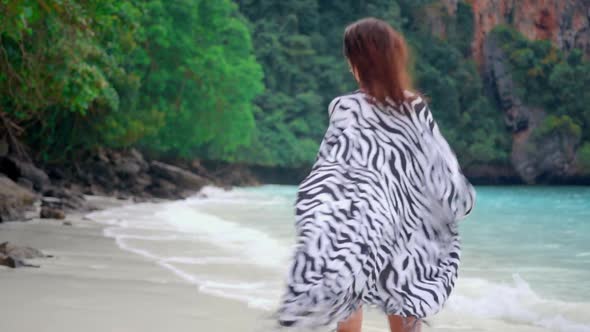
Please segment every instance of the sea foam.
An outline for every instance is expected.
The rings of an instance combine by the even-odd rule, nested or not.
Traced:
[[[586,316],[590,309],[590,303],[573,303],[544,298],[533,291],[528,283],[517,274],[514,274],[512,283],[495,283],[484,279],[463,277],[459,278],[457,286],[449,300],[448,305],[449,309],[465,315],[490,319],[494,319],[526,325],[538,326],[552,331],[583,332],[590,332],[590,319]]]
[[[240,301],[259,309],[270,310],[277,299],[280,281],[276,280],[244,282],[237,276],[222,276],[216,275],[214,280],[208,275],[195,273],[185,266],[190,265],[243,265],[246,270],[249,265],[282,270],[288,258],[289,246],[282,243],[263,231],[244,227],[236,223],[211,215],[200,212],[194,207],[195,199],[154,204],[146,203],[125,206],[88,214],[87,218],[105,225],[103,232],[106,237],[113,238],[120,248],[141,256],[168,270],[184,281],[195,285],[203,293]],[[225,256],[197,255],[191,257],[165,254],[156,250],[150,243],[167,241],[171,243],[182,241],[193,241],[195,247],[204,242],[218,247],[225,252]]]

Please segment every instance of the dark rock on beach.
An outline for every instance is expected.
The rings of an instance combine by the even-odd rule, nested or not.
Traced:
[[[201,177],[207,180],[209,184],[225,188],[230,188],[236,186],[257,186],[262,183],[261,179],[265,173],[271,172],[271,168],[268,168],[261,172],[254,167],[245,164],[209,161],[193,160],[182,165],[184,167],[197,174]]]
[[[33,267],[38,268],[41,266],[30,264],[24,261],[13,257],[0,254],[0,265],[2,266],[6,266],[11,268],[26,267]]]
[[[85,199],[83,195],[79,190],[72,190],[61,187],[53,186],[43,192],[42,206],[47,206],[56,208],[74,210],[83,208],[86,204]]]
[[[43,258],[49,257],[39,250],[31,247],[24,246],[20,246],[13,244],[9,242],[5,242],[0,244],[0,253],[17,259],[24,259]]]
[[[31,162],[22,158],[18,158],[13,156],[0,157],[0,173],[2,173],[6,176],[14,181],[19,181],[19,179],[24,179],[23,182],[30,183],[36,191],[41,191],[45,188],[50,185],[50,180],[47,174],[42,170],[37,167]]]
[[[214,174],[217,181],[218,185],[226,187],[237,186],[256,186],[261,184],[257,176],[247,166],[243,165],[236,165],[232,164],[221,168],[216,172]]]
[[[6,221],[22,219],[26,211],[32,208],[36,198],[36,195],[31,191],[17,184],[10,179],[0,174],[0,221]]]
[[[4,157],[8,155],[10,151],[10,147],[6,136],[5,135],[1,135],[3,136],[0,136],[0,157]]]
[[[86,209],[86,203],[84,197],[81,193],[63,188],[52,187],[44,192],[45,196],[41,198],[41,205],[40,218],[47,219],[65,219],[65,210],[71,210]]]
[[[14,259],[8,256],[6,256],[2,254],[0,254],[0,266],[6,266],[11,268],[15,268],[16,267],[16,263]]]
[[[65,213],[63,210],[55,208],[47,207],[42,207],[40,213],[40,218],[45,219],[65,219]]]
[[[162,198],[168,198],[172,199],[181,197],[177,193],[179,190],[176,185],[169,181],[161,178],[157,178],[159,179],[155,179],[153,185],[149,189],[150,193],[157,197]]]
[[[23,246],[18,246],[13,244],[9,242],[5,242],[0,245],[0,265],[8,266],[12,268],[21,267],[39,267],[39,266],[30,264],[25,261],[27,259],[41,258],[52,257],[42,253],[40,250],[34,248]]]
[[[122,199],[139,198],[143,199],[152,197],[172,199],[181,198],[186,191],[195,192],[199,190],[210,181],[188,169],[155,160],[147,161],[141,153],[134,149],[122,151],[117,151],[102,149],[98,149],[95,153],[87,157],[83,163],[79,164],[70,177],[70,181],[79,183],[79,191],[91,195],[109,195],[118,197]],[[68,175],[61,176],[67,179]]]
[[[64,219],[69,210],[92,210],[84,195],[114,196],[126,200],[143,201],[155,198],[162,199],[179,199],[193,195],[205,186],[210,184],[227,188],[234,186],[259,185],[258,177],[247,166],[222,163],[203,164],[198,160],[156,160],[147,158],[136,149],[114,150],[99,148],[80,157],[77,162],[72,162],[66,165],[52,164],[38,167],[31,162],[31,158],[25,152],[15,156],[10,153],[16,149],[8,147],[0,157],[0,220],[19,220],[24,218],[22,210],[33,205],[37,198],[41,198],[40,210],[36,210],[35,215],[43,218]]]
[[[157,161],[152,161],[150,164],[150,172],[156,176],[175,184],[180,187],[188,189],[200,190],[207,182],[204,178],[182,168]]]
[[[28,179],[22,177],[17,180],[17,184],[31,191],[31,192],[35,191],[34,186],[34,184]]]
[[[486,165],[471,165],[465,168],[464,171],[465,175],[469,178],[472,183],[478,185],[495,185],[518,184],[524,184],[518,173],[509,165]]]

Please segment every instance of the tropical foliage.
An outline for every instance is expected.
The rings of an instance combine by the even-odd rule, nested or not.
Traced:
[[[197,155],[228,159],[239,146],[249,144],[255,127],[252,100],[263,89],[261,68],[254,58],[248,27],[235,4],[228,0],[128,1],[100,0],[77,1],[69,0],[58,1],[4,0],[0,5],[0,111],[26,128],[27,139],[43,159],[56,160],[71,158],[78,152],[99,146],[122,147],[138,145],[155,152],[189,157]]]
[[[590,62],[585,60],[580,50],[574,49],[568,53],[562,52],[548,41],[530,41],[516,31],[506,26],[499,26],[493,32],[510,62],[512,76],[518,87],[516,91],[527,104],[543,108],[549,114],[534,134],[540,138],[548,135],[565,134],[582,142],[578,152],[580,164],[590,170],[590,90],[586,87],[590,86]]]
[[[356,89],[341,50],[342,33],[346,25],[362,17],[373,16],[386,20],[405,34],[414,56],[413,71],[417,90],[426,96],[442,129],[464,164],[507,163],[510,139],[496,105],[486,97],[481,77],[471,56],[470,43],[473,37],[473,19],[470,4],[460,0],[456,13],[451,16],[439,1],[425,0],[308,0],[286,1],[262,0],[119,0],[0,0],[0,116],[23,130],[23,137],[42,160],[64,162],[99,146],[122,148],[134,146],[156,155],[234,161],[267,166],[296,167],[308,166],[313,160],[327,123],[327,104],[336,96]],[[565,55],[546,42],[531,42],[505,26],[496,31],[508,55],[524,100],[547,109],[551,114],[543,128],[543,134],[559,130],[574,130],[586,142],[582,151],[589,156],[590,96],[585,88],[590,84],[590,66],[577,49]],[[435,29],[437,18],[445,26],[444,34]]]

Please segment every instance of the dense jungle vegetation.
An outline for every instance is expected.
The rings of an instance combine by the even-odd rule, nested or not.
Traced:
[[[485,95],[482,79],[469,51],[473,30],[472,12],[468,4],[460,0],[456,15],[449,16],[438,2],[426,0],[308,0],[286,1],[260,0],[84,0],[0,0],[0,129],[23,138],[38,159],[48,162],[62,162],[78,158],[83,152],[100,147],[125,148],[134,146],[155,155],[218,160],[268,166],[295,167],[308,166],[313,160],[327,123],[327,106],[333,97],[356,88],[341,52],[342,33],[347,24],[369,15],[385,19],[405,34],[414,56],[413,72],[417,89],[427,96],[439,123],[463,164],[507,164],[510,147],[510,138],[497,105]],[[547,42],[528,41],[507,26],[496,30],[510,56],[516,81],[521,83],[523,98],[551,111],[540,135],[559,130],[574,131],[586,142],[590,142],[590,114],[588,93],[577,94],[590,84],[590,65],[578,51],[562,54]],[[426,9],[439,11],[447,29],[444,37],[436,36],[422,18]],[[590,143],[582,147],[590,161]]]

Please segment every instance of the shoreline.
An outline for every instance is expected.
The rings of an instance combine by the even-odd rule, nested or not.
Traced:
[[[24,223],[15,222],[0,224],[0,243],[7,240],[19,245],[29,245],[55,257],[28,261],[42,267],[11,269],[0,267],[0,292],[10,300],[0,304],[0,311],[6,316],[0,320],[0,331],[50,332],[99,331],[193,331],[216,332],[237,331],[256,332],[273,331],[272,311],[254,305],[240,296],[238,289],[253,282],[263,282],[269,278],[280,282],[278,275],[259,275],[260,267],[248,266],[247,262],[232,260],[209,263],[191,263],[180,258],[190,259],[196,252],[195,261],[230,257],[217,240],[214,232],[227,232],[240,235],[245,245],[259,239],[241,231],[251,231],[230,218],[210,219],[212,210],[199,210],[196,215],[183,215],[181,201],[161,201],[162,205],[119,200],[111,197],[92,196],[87,199],[106,210],[116,208],[104,218],[94,219],[83,212],[70,214],[66,219],[73,226],[64,226],[63,220],[37,219]],[[479,289],[481,284],[505,292],[510,296],[523,295],[535,303],[544,300],[525,286],[490,282],[463,276],[452,300],[444,311],[428,320],[432,326],[425,326],[423,330],[447,332],[462,330],[485,332],[497,331],[540,332],[551,331],[543,324],[566,324],[560,321],[549,321],[540,325],[527,321],[513,321],[509,319],[466,315],[464,309],[476,303],[475,311],[484,309],[501,302],[484,296],[472,298],[472,291]],[[190,225],[201,231],[203,225],[209,225],[216,230],[208,229],[197,237],[187,229],[190,241],[181,236],[163,241],[158,240],[173,234],[164,227],[155,232],[149,229],[150,222],[162,220],[159,211],[173,211],[173,216],[191,221]],[[365,310],[364,332],[386,332],[386,320],[377,310]],[[192,281],[159,264],[169,261],[189,270],[198,280]],[[217,189],[218,193],[205,190],[203,204],[209,208],[212,203],[225,204],[218,194],[227,195]],[[110,230],[124,237],[124,243],[137,250],[145,249],[158,257],[150,257],[121,246],[117,238],[109,235]],[[244,206],[242,199],[229,192],[228,196],[232,203]],[[570,331],[586,331],[585,326],[580,325]],[[524,302],[518,302],[526,306],[518,310],[533,310]],[[225,279],[229,273],[240,277]],[[226,228],[232,224],[239,228]],[[221,289],[215,284],[224,284]],[[576,319],[567,324],[576,324]],[[125,227],[128,221],[131,229]]]
[[[39,165],[27,158],[23,159],[12,155],[0,156],[0,222],[31,219],[35,217],[64,219],[66,214],[81,211],[92,211],[95,207],[84,199],[85,195],[97,196],[102,195],[137,202],[183,199],[199,193],[203,187],[211,185],[226,188],[271,184],[296,185],[306,177],[311,166],[290,168],[275,166],[259,166],[236,163],[219,162],[198,160],[168,160],[150,159],[134,148],[127,150],[114,150],[100,149],[87,155],[82,163],[71,165]],[[508,185],[512,186],[531,185],[569,186],[590,185],[590,175],[575,175],[556,177],[547,177],[535,184],[525,182],[512,167],[504,165],[473,165],[464,168],[464,172],[474,185]]]
[[[136,331],[213,332],[263,332],[276,330],[271,311],[253,307],[240,298],[211,293],[170,270],[163,267],[146,257],[119,247],[115,239],[106,235],[105,230],[110,226],[86,217],[91,211],[76,211],[67,215],[64,220],[35,218],[31,220],[0,223],[0,243],[8,241],[14,244],[33,247],[52,257],[26,260],[39,268],[22,267],[13,269],[0,265],[0,293],[12,300],[0,303],[0,310],[4,317],[0,321],[0,331],[39,332],[117,331],[126,332]],[[103,196],[87,196],[88,200],[100,207],[100,211],[143,203]],[[376,310],[365,310],[366,322],[362,331],[381,332],[386,326],[386,321]],[[170,203],[174,200],[162,200],[156,203]],[[202,243],[204,250],[210,250],[207,243]],[[317,332],[328,332],[323,329]]]
[[[478,185],[488,186],[492,185],[509,186],[586,186],[590,185],[590,174],[576,174],[542,178],[533,183],[527,183],[516,171],[512,166],[502,165],[496,165],[477,164],[462,168],[464,173],[471,183]],[[276,166],[277,167],[270,167],[250,165],[244,166],[249,170],[260,183],[269,184],[298,185],[307,175],[311,167],[288,168]]]
[[[41,268],[15,268],[0,267],[0,292],[6,300],[0,306],[3,317],[0,321],[0,330],[25,332],[52,331],[195,331],[254,331],[269,313],[249,308],[240,302],[202,293],[195,285],[188,283],[177,276],[140,256],[119,248],[113,239],[103,236],[105,226],[84,217],[84,212],[68,214],[66,220],[73,226],[63,226],[64,220],[46,219],[36,219],[26,222],[12,222],[0,224],[0,242],[9,241],[15,244],[33,246],[54,257],[28,260]],[[130,204],[115,199],[102,197],[91,201],[100,201],[104,209]],[[224,312],[231,313],[231,319],[225,319]]]

